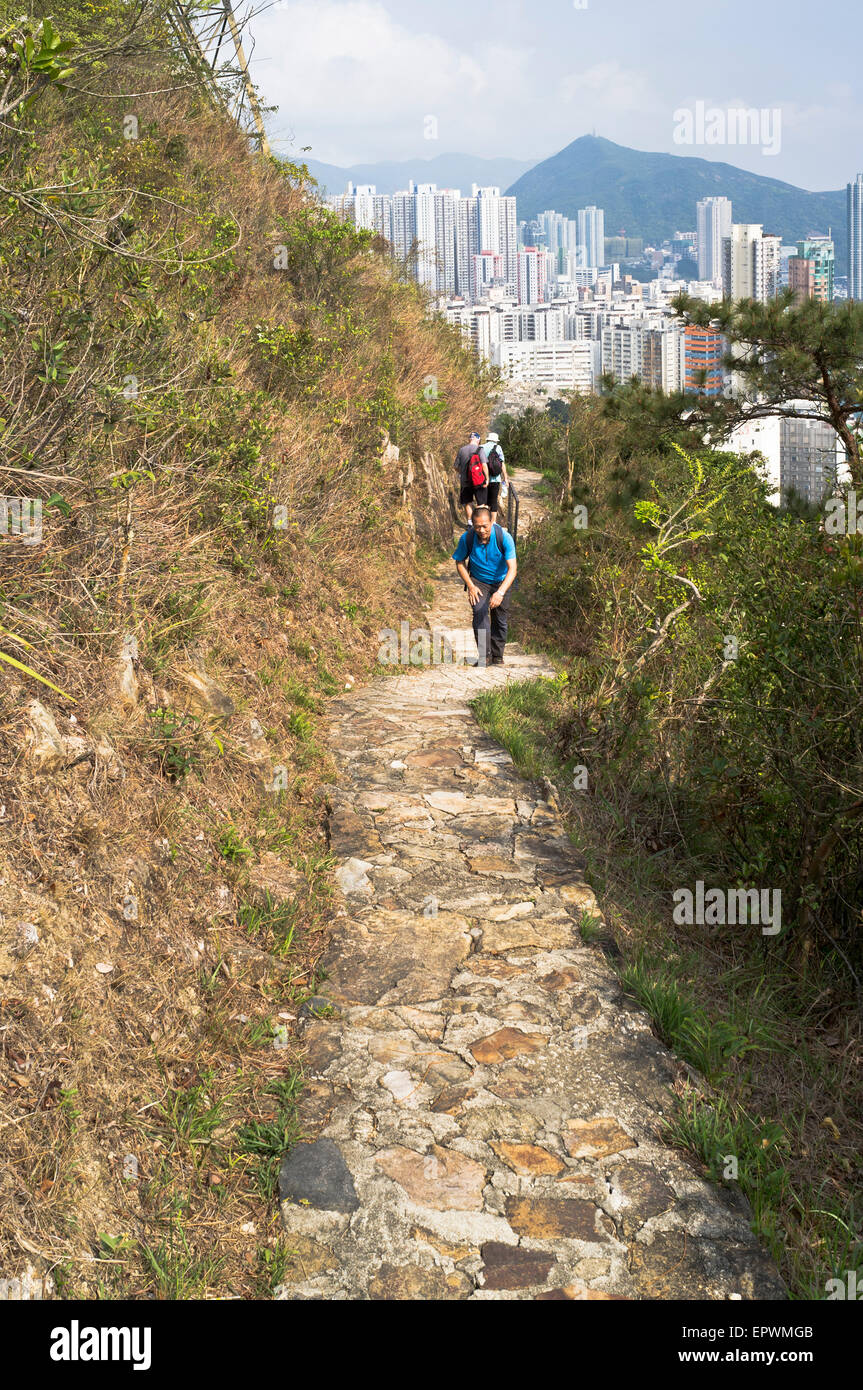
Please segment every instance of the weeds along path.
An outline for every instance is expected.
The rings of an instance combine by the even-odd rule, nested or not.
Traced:
[[[300,1112],[307,1140],[288,1152],[280,1173],[281,1216],[295,1260],[277,1296],[288,1299],[433,1299],[784,1298],[783,1284],[750,1230],[748,1204],[736,1190],[714,1186],[659,1137],[680,1067],[652,1034],[646,1014],[626,1000],[602,950],[584,941],[579,925],[600,912],[554,803],[518,775],[507,753],[478,728],[467,703],[479,689],[554,673],[546,661],[509,647],[504,668],[433,665],[382,678],[332,705],[330,738],[340,777],[331,794],[330,834],[343,903],[334,920],[322,993],[331,1009],[305,1025],[309,1082]],[[449,563],[440,568],[428,626],[446,628],[456,648],[469,632],[467,598]],[[537,474],[518,475],[524,521],[537,514]]]

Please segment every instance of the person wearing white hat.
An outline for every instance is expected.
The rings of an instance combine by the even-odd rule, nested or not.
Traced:
[[[484,449],[488,471],[488,483],[486,504],[490,509],[492,525],[496,522],[499,496],[502,484],[508,485],[508,479],[503,451],[499,442],[499,434],[490,431]]]

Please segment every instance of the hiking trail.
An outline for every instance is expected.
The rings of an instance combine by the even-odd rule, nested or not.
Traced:
[[[334,1012],[303,1020],[309,1082],[299,1106],[306,1141],[287,1153],[280,1172],[281,1219],[295,1260],[276,1296],[283,1299],[781,1299],[787,1295],[775,1267],[751,1231],[749,1205],[737,1188],[715,1185],[659,1135],[675,1101],[670,1089],[686,1070],[653,1035],[646,1013],[625,997],[601,947],[583,942],[578,922],[601,914],[553,798],[518,774],[508,754],[478,727],[467,704],[478,691],[554,673],[548,662],[509,643],[503,668],[435,664],[382,678],[331,703],[330,743],[340,776],[329,790],[330,834],[341,897],[325,959],[328,978],[321,991]],[[438,571],[427,627],[445,629],[456,647],[475,652],[466,596],[449,560]],[[522,532],[540,512],[536,473],[518,470]]]

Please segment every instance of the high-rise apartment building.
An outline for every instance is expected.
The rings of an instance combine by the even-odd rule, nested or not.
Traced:
[[[436,234],[436,186],[432,184],[419,184],[414,194],[416,237],[416,279],[421,286],[432,292],[437,291],[437,257]]]
[[[552,210],[546,210],[537,217],[540,234],[548,250],[553,253],[575,251],[578,243],[578,229],[576,220],[567,218],[563,215]]]
[[[353,211],[355,225],[359,228],[370,230],[392,242],[393,233],[392,226],[392,210],[391,199],[377,193],[374,185],[358,185],[355,190]]]
[[[472,196],[476,199],[477,209],[478,253],[493,252],[503,257],[505,279],[514,289],[517,273],[517,242],[516,201],[514,197],[502,197],[499,187],[483,187],[472,185]]]
[[[764,234],[762,224],[732,224],[730,235],[723,239],[723,267],[722,286],[724,295],[735,300],[753,299],[765,302],[776,295],[780,284],[781,254],[781,237],[773,234]]]
[[[774,234],[763,234],[755,259],[755,297],[763,302],[775,297],[780,290],[781,258],[782,237]]]
[[[795,303],[800,303],[815,297],[815,263],[813,258],[807,258],[798,254],[788,258],[788,287],[793,291]]]
[[[504,281],[504,264],[502,255],[496,252],[486,251],[472,256],[471,283],[471,298],[475,300],[482,298],[487,291],[495,285],[501,285]]]
[[[404,262],[409,255],[416,239],[416,201],[413,190],[406,192],[398,192],[391,196],[393,238],[392,243],[393,253],[397,260]]]
[[[821,236],[802,239],[797,245],[797,255],[788,258],[788,284],[795,292],[796,303],[809,298],[821,302],[830,302],[834,297],[834,265],[835,261],[834,244],[830,237]]]
[[[456,200],[454,213],[455,219],[456,290],[458,294],[466,298],[472,298],[473,257],[478,253],[479,244],[477,199],[470,197],[461,197]]]
[[[698,279],[717,283],[721,282],[723,261],[722,256],[723,240],[731,235],[732,219],[732,205],[730,199],[723,197],[708,197],[697,202],[697,231]]]
[[[863,299],[863,174],[858,174],[854,182],[847,185],[848,269],[848,297],[852,299]]]
[[[500,189],[496,187],[481,187],[473,185],[473,196],[477,199],[478,215],[479,252],[500,254],[502,250],[501,244]]]
[[[722,334],[713,329],[688,323],[683,330],[683,353],[682,390],[712,396],[722,394],[725,386],[724,354],[726,345]]]
[[[518,304],[523,305],[542,303],[545,296],[546,274],[546,253],[544,248],[527,247],[518,252]]]
[[[599,267],[605,264],[604,210],[592,205],[577,211],[577,223],[578,250],[584,267]]]
[[[838,445],[836,432],[829,423],[805,418],[781,418],[780,423],[780,489],[784,498],[791,489],[811,503],[819,504],[827,493],[832,491],[845,453]]]

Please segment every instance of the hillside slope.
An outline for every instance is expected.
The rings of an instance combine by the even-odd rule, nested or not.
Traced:
[[[172,54],[160,8],[113,1],[95,13],[70,4],[51,7],[65,53],[47,27],[0,12],[6,107],[0,154],[5,201],[0,234],[0,474],[4,495],[42,503],[42,532],[0,546],[0,1106],[5,1156],[0,1182],[0,1276],[29,1275],[65,1297],[267,1296],[285,1261],[274,1223],[275,1165],[297,1132],[294,1102],[303,1080],[293,1028],[317,982],[328,861],[319,790],[328,766],[316,734],[324,697],[359,681],[375,662],[378,628],[417,613],[425,590],[420,546],[452,533],[444,467],[467,425],[486,417],[486,387],[454,332],[429,319],[414,287],[396,282],[369,239],[325,215],[306,190],[304,169],[261,160],[200,94],[181,56]]]
[[[643,236],[648,243],[672,237],[676,231],[695,228],[696,203],[701,198],[722,195],[731,199],[734,222],[761,222],[767,231],[779,233],[788,244],[810,234],[833,232],[839,273],[846,272],[847,238],[844,191],[808,192],[786,183],[712,160],[629,149],[602,138],[584,135],[516,180],[506,192],[517,197],[519,218],[532,218],[549,207],[574,218],[578,209],[591,204],[604,208],[606,235]]]

